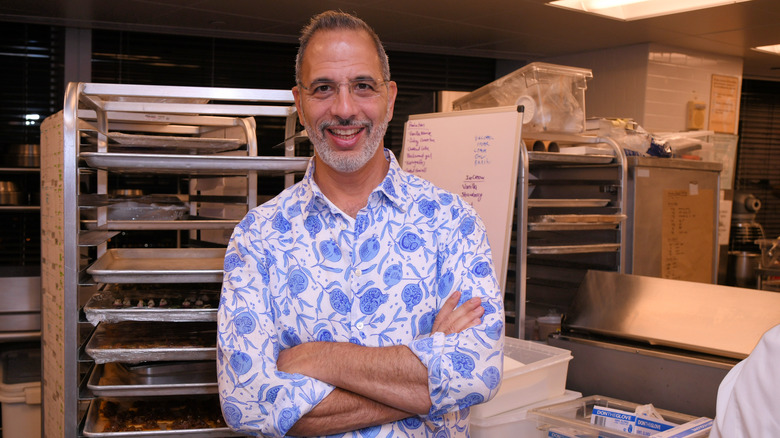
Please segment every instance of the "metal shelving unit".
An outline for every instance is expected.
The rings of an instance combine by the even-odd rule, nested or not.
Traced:
[[[516,337],[525,337],[525,323],[528,316],[543,316],[547,310],[565,311],[572,296],[588,269],[596,269],[623,272],[625,263],[627,164],[621,148],[613,139],[579,134],[527,133],[524,141],[556,142],[560,148],[559,152],[531,151],[521,147],[521,165],[517,199],[515,285],[514,309]],[[589,155],[567,153],[567,147],[584,145],[606,147],[606,152]]]
[[[116,403],[122,408],[140,400],[155,404],[162,395],[189,395],[195,406],[216,401],[215,353],[216,312],[224,245],[199,238],[204,230],[231,230],[241,218],[236,215],[225,217],[204,216],[205,205],[225,204],[243,212],[258,205],[258,175],[283,177],[287,186],[293,182],[293,173],[304,171],[309,158],[296,156],[293,141],[285,142],[285,156],[258,156],[255,117],[285,117],[285,139],[294,138],[296,115],[290,90],[270,90],[71,83],[68,87],[63,111],[48,118],[42,126],[42,230],[44,237],[42,269],[44,329],[43,334],[43,420],[46,436],[112,436],[114,432],[103,432],[106,420],[98,411],[102,403]],[[178,181],[176,192],[164,195],[174,199],[176,214],[160,203],[140,204],[138,217],[117,217],[117,212],[128,212],[124,201],[135,202],[135,198],[118,198],[112,194],[117,175],[144,179],[155,175],[172,176]],[[116,247],[116,235],[126,232],[176,232],[174,246],[164,249],[157,241],[139,248]],[[203,192],[204,181],[226,178],[241,178],[242,194]],[[176,431],[183,436],[230,436],[227,428],[190,428]],[[170,378],[176,369],[193,371],[178,379]],[[159,348],[156,338],[162,337],[174,347]],[[171,430],[159,432],[159,436],[170,436]],[[160,410],[172,403],[163,401]]]

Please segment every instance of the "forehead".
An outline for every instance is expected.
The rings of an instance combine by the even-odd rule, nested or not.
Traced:
[[[381,77],[381,65],[374,41],[367,32],[360,30],[326,30],[315,33],[311,38],[304,53],[302,65],[302,75],[304,80],[327,79],[340,80],[345,77],[349,79],[359,76]]]

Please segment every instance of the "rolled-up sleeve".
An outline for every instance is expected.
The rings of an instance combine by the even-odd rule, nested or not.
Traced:
[[[462,292],[460,304],[473,297],[480,297],[485,311],[480,324],[462,332],[446,335],[440,332],[422,335],[409,344],[410,348],[428,369],[429,387],[432,406],[427,420],[439,425],[442,416],[489,400],[497,393],[502,377],[504,333],[504,314],[502,297],[496,278],[484,225],[475,212],[462,218],[461,226],[446,238],[440,247],[440,264],[439,273],[435,287],[441,303],[455,290]]]
[[[250,226],[253,221],[261,219],[250,213],[236,228],[226,251],[222,292],[218,313],[217,365],[219,396],[224,419],[231,429],[247,434],[281,437],[304,415],[312,409],[333,390],[332,386],[312,378],[297,374],[289,374],[278,371],[276,365],[280,344],[274,322],[277,310],[271,298],[272,286],[268,270],[273,268],[273,261],[265,250],[257,228]]]

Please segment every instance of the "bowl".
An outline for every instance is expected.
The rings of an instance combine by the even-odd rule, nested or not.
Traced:
[[[23,194],[20,192],[16,183],[12,181],[0,181],[0,205],[20,205],[23,197]]]
[[[40,144],[16,144],[6,147],[3,161],[7,166],[16,167],[29,167],[31,168],[40,167]]]

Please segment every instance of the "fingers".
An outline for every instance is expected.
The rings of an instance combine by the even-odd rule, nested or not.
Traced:
[[[456,308],[461,295],[460,291],[456,291],[446,300],[436,317],[433,324],[432,333],[441,332],[446,335],[454,333],[458,333],[475,326],[481,323],[481,318],[484,313],[484,309],[481,305],[481,299],[478,297],[474,297],[468,300]]]
[[[455,308],[460,299],[461,295],[461,291],[455,291],[449,296],[442,306],[440,313],[442,312],[451,313]]]

